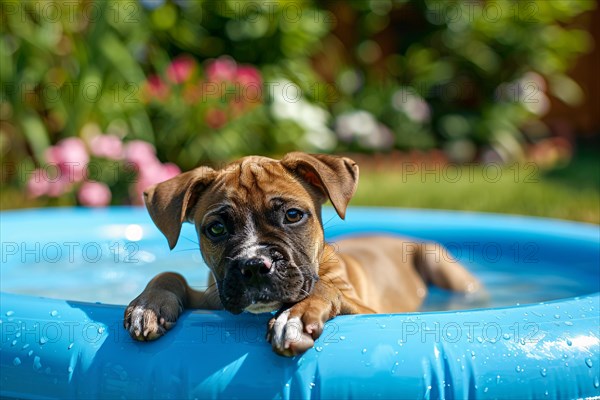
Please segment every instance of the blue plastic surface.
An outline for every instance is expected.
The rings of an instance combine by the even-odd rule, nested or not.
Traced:
[[[25,275],[32,285],[51,286],[60,294],[62,285],[85,285],[85,274],[78,273],[76,256],[64,264],[65,253],[52,269],[42,263],[56,257],[47,253],[33,263],[23,256],[21,243],[43,250],[45,244],[73,240],[81,244],[128,238],[138,244],[138,254],[152,250],[154,259],[144,265],[170,258],[177,260],[193,252],[167,253],[166,243],[141,209],[118,208],[105,210],[61,209],[2,213],[2,292],[0,299],[0,396],[24,398],[370,398],[578,398],[600,396],[600,271],[600,234],[597,226],[539,219],[480,214],[407,210],[349,209],[348,222],[329,222],[326,227],[329,237],[366,232],[398,233],[442,242],[485,282],[492,296],[509,297],[495,281],[500,280],[514,299],[513,306],[473,310],[361,316],[342,316],[330,321],[315,347],[302,356],[288,359],[274,355],[264,338],[268,315],[231,315],[225,312],[194,311],[184,313],[173,330],[156,342],[140,343],[133,341],[122,327],[123,306],[34,297],[6,292],[26,292],[19,276]],[[568,295],[565,299],[528,304],[527,288],[537,291],[537,287],[548,288],[544,301]],[[93,277],[95,270],[88,257],[84,260],[88,277]],[[452,307],[450,294],[432,293]],[[140,231],[116,228],[141,225]],[[184,237],[193,238],[193,232],[186,226]],[[102,279],[109,280],[116,272],[112,270]],[[486,248],[494,254],[469,249]],[[117,273],[116,282],[128,278]],[[126,293],[124,298],[131,298],[138,293]],[[324,221],[334,214],[328,209]],[[87,278],[92,287],[96,278]]]

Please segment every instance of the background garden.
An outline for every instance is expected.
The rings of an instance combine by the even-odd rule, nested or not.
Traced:
[[[2,158],[1,208],[72,205],[140,204],[140,192],[147,186],[202,164],[218,165],[249,153],[276,156],[295,150],[350,154],[361,166],[361,184],[353,204],[456,209],[516,213],[600,222],[597,80],[579,71],[598,69],[594,38],[598,36],[599,15],[595,1],[572,0],[532,1],[324,1],[243,1],[239,0],[201,1],[68,1],[2,1],[0,32],[0,154]]]

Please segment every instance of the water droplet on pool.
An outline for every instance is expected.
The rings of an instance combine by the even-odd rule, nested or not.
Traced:
[[[544,394],[546,395],[544,396],[548,396],[549,394],[548,390],[546,390]]]
[[[24,344],[22,347],[23,350],[28,348],[29,346],[29,344]]]
[[[523,371],[523,370],[520,365],[517,365],[515,369],[517,373],[518,372],[519,373]]]
[[[563,354],[563,358],[566,359],[569,357],[568,354],[564,353],[566,354]]]
[[[471,351],[471,357],[474,358],[475,358],[476,353],[473,351]]]
[[[41,338],[40,336],[39,343],[41,345],[43,345],[48,342],[48,339],[46,337],[42,336]]]
[[[498,384],[500,381],[500,375],[497,375],[496,378],[496,383]]]
[[[573,323],[570,321],[565,321],[564,324],[568,326],[573,326]]]
[[[39,356],[35,356],[33,366],[34,369],[38,370],[42,368],[41,360]]]
[[[56,310],[52,310],[50,313],[50,314],[52,317],[56,317],[58,315],[58,311]]]
[[[291,384],[287,383],[286,382],[285,387],[289,387],[290,385]]]
[[[21,332],[17,332],[15,335],[16,339],[17,338],[21,337]]]
[[[28,352],[28,356],[32,356],[33,354],[33,350],[31,350]]]
[[[17,344],[17,340],[13,340],[11,346],[15,346]]]
[[[483,391],[485,392],[483,393],[487,393],[489,390],[488,386],[487,388],[486,386]]]
[[[503,337],[505,340],[509,340],[510,339],[510,335],[507,333],[505,333],[504,332]]]
[[[595,376],[594,381],[594,386],[595,388],[599,388],[600,386],[600,378],[597,376]]]
[[[478,336],[476,339],[479,343],[483,343],[483,339],[482,338]]]
[[[99,334],[102,334],[105,330],[105,328],[103,327],[99,327],[98,330],[97,330]]]
[[[321,352],[323,349],[324,348],[320,346],[316,346],[315,349],[317,352]]]
[[[347,338],[344,336],[340,336],[340,338],[339,336],[340,340],[344,340]]]
[[[15,366],[19,366],[21,363],[21,361],[19,357],[15,357],[13,360],[13,365]]]
[[[560,319],[560,315],[559,314],[555,314],[554,317],[556,319]]]
[[[547,370],[546,368],[542,368],[540,371],[540,373],[542,377],[546,377],[547,375]]]
[[[8,317],[9,317],[13,315],[14,315],[14,311],[8,311],[4,314]]]
[[[365,354],[367,351],[367,349],[365,348],[362,349],[362,354]]]
[[[309,385],[311,390],[316,386],[315,383],[311,382]]]
[[[74,345],[74,343],[70,343],[68,347],[69,351]]]
[[[397,362],[395,362],[392,367],[390,373],[393,374],[395,373],[396,369],[399,365],[399,363]]]
[[[572,341],[570,339],[566,339],[566,342],[568,346],[572,346]]]
[[[593,364],[592,360],[590,359],[592,358],[586,358],[585,361],[586,365],[590,368],[592,368]]]

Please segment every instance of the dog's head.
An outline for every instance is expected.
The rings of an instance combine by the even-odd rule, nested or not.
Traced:
[[[340,217],[344,218],[347,205],[355,191],[358,179],[358,166],[348,158],[295,152],[287,154],[281,161],[256,156],[246,157],[219,170],[201,167],[149,188],[144,194],[146,206],[154,222],[168,240],[170,248],[174,248],[178,240],[182,222],[195,223],[203,258],[215,276],[221,301],[225,309],[236,314],[246,310],[254,313],[272,311],[287,303],[295,303],[309,294],[318,278],[318,268],[323,249],[324,239],[321,217],[321,204],[329,199]]]

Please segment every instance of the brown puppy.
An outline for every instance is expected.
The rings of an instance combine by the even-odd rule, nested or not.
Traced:
[[[225,309],[235,314],[245,311],[256,313],[278,311],[269,323],[267,337],[276,353],[289,356],[302,353],[312,346],[321,333],[325,322],[341,314],[414,311],[422,304],[429,283],[460,292],[473,292],[479,289],[479,282],[438,245],[412,242],[392,237],[363,237],[337,241],[337,249],[325,242],[321,216],[321,205],[329,199],[340,217],[344,218],[347,206],[357,187],[358,167],[348,158],[290,152],[280,161],[262,157],[246,157],[218,171],[207,167],[201,167],[149,188],[145,193],[145,201],[150,215],[173,249],[176,245],[183,222],[195,223],[203,258],[212,272],[212,283],[206,291],[193,290],[181,275],[171,272],[157,275],[126,309],[124,325],[137,340],[154,340],[171,328],[183,310],[188,308]]]

